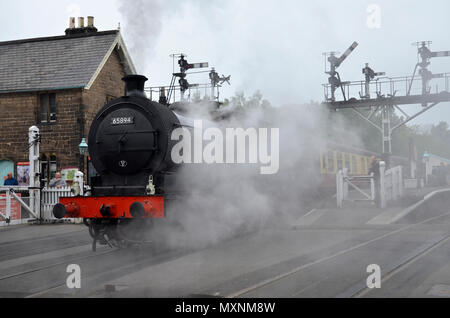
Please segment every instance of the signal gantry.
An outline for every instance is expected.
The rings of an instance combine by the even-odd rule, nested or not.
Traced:
[[[219,89],[225,83],[230,85],[231,75],[227,76],[223,75],[219,76],[214,67],[209,70],[202,70],[194,72],[187,72],[194,69],[204,69],[209,67],[209,62],[195,63],[189,63],[187,60],[187,55],[183,53],[178,54],[171,54],[170,56],[173,60],[173,67],[172,78],[169,86],[148,87],[146,90],[150,95],[150,99],[153,100],[154,94],[159,96],[159,103],[168,106],[176,101],[176,90],[179,89],[180,93],[180,101],[190,100],[190,93],[192,88],[196,88],[197,92],[201,89],[205,89],[205,97],[207,94],[207,89],[211,87],[211,91],[209,99],[212,101],[219,101],[219,96],[220,94]],[[199,84],[192,84],[188,82],[187,77],[189,75],[200,73],[209,73],[209,83]],[[179,72],[175,72],[175,67],[177,61]],[[178,86],[176,83],[178,78]],[[186,99],[186,91],[188,94]]]
[[[362,71],[365,78],[361,81],[343,82],[336,70],[358,45],[355,41],[341,57],[336,57],[337,52],[323,53],[330,65],[330,69],[324,72],[329,75],[328,84],[324,84],[324,100],[323,104],[332,110],[351,109],[370,124],[378,129],[382,136],[382,146],[383,158],[388,166],[390,156],[392,152],[392,134],[399,128],[440,103],[450,101],[450,73],[432,73],[429,69],[432,58],[450,56],[450,51],[440,51],[434,52],[430,49],[431,41],[423,41],[413,44],[417,46],[418,62],[415,67],[412,77],[386,77],[386,72],[376,72],[366,64]],[[412,105],[415,104],[422,105],[423,109],[409,116],[406,111],[399,106],[404,105]],[[392,127],[391,118],[395,108],[404,116],[402,122]],[[434,79],[443,79],[445,88],[440,91],[436,85],[436,93],[432,92],[430,82]],[[373,120],[374,114],[381,112],[381,126]],[[336,88],[341,88],[343,100],[336,100]],[[412,94],[413,86],[421,81],[419,93]],[[350,96],[353,88],[359,88],[359,98]],[[371,97],[371,90],[376,91],[376,97]],[[418,69],[420,80],[416,75]]]
[[[339,73],[336,71],[347,58],[356,48],[358,45],[357,41],[353,43],[340,57],[336,57],[337,52],[332,51],[332,52],[323,53],[323,54],[330,65],[330,69],[328,71],[325,65],[325,73],[330,75],[328,81],[330,85],[331,89],[331,100],[334,101],[335,99],[335,92],[337,88],[341,87],[344,100],[346,100],[345,93],[344,88],[343,90],[343,85],[348,84],[348,82],[342,82]]]

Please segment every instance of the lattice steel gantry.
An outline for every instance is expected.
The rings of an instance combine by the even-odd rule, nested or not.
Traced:
[[[450,51],[431,52],[430,47],[431,41],[422,41],[413,44],[417,46],[418,62],[411,77],[387,77],[384,72],[374,72],[367,63],[361,72],[366,76],[363,81],[343,82],[336,70],[350,53],[359,45],[355,41],[341,58],[335,58],[336,52],[325,53],[331,69],[325,73],[330,75],[328,83],[323,85],[325,100],[323,104],[332,110],[351,109],[361,117],[381,132],[383,158],[389,166],[392,149],[392,134],[400,127],[411,121],[440,103],[450,101],[450,73],[441,73],[433,74],[428,68],[431,63],[431,58],[450,56]],[[423,109],[412,115],[408,114],[401,106],[414,104],[422,105]],[[404,121],[392,127],[392,114],[396,109],[403,114]],[[374,114],[381,113],[381,126],[373,120]],[[336,100],[336,90],[340,86],[343,100]],[[434,93],[430,84],[433,79],[441,81],[436,85]],[[371,97],[371,92],[376,92],[376,97]],[[420,77],[416,76],[418,68]],[[359,88],[358,95],[354,90]]]

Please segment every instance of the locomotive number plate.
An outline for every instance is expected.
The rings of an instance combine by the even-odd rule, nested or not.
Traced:
[[[111,118],[111,125],[123,125],[134,124],[134,117],[115,117]]]

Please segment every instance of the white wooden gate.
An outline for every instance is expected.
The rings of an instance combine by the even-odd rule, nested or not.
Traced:
[[[336,191],[337,204],[338,208],[342,208],[344,201],[356,202],[357,201],[365,201],[374,202],[375,198],[375,184],[373,175],[355,176],[349,176],[346,168],[338,172],[336,176]],[[354,190],[359,197],[350,198],[349,193],[350,188]],[[361,186],[366,183],[367,187]]]
[[[59,202],[59,197],[69,197],[73,195],[72,191],[70,187],[64,187],[60,188],[43,188],[41,196],[41,218],[45,221],[57,220],[53,215],[52,210],[54,206]]]
[[[404,187],[403,182],[403,175],[402,166],[398,166],[390,169],[385,172],[385,194],[387,202],[391,201],[395,201],[403,196],[403,191]]]
[[[342,209],[344,201],[375,201],[375,191],[379,191],[380,208],[386,208],[388,202],[397,200],[403,196],[404,189],[403,180],[402,166],[394,167],[388,170],[385,170],[385,164],[382,160],[380,163],[380,177],[378,189],[375,189],[375,181],[373,176],[347,176],[347,169],[340,170],[336,176],[336,187],[337,207]],[[355,180],[370,182],[370,194],[363,189],[355,184]],[[362,199],[349,199],[349,188],[353,188],[358,193],[362,195]]]

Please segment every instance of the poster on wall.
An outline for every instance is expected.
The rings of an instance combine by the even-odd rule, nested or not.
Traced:
[[[20,187],[21,186],[29,186],[30,174],[29,176],[30,166],[29,162],[20,162],[18,163],[17,164],[17,179]]]
[[[61,173],[62,177],[62,179],[66,181],[67,185],[71,186],[70,185],[72,184],[75,177],[75,173],[79,170],[77,167],[67,167],[63,169],[62,169]]]

